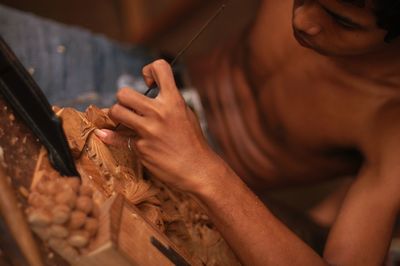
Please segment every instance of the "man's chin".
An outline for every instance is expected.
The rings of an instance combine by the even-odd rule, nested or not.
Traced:
[[[294,31],[294,36],[297,42],[303,47],[311,50],[321,55],[326,56],[335,57],[339,56],[343,56],[343,55],[324,49],[313,42],[312,42],[307,38],[305,37],[300,33],[295,30]]]
[[[317,46],[313,43],[312,43],[306,38],[305,38],[300,34],[296,31],[294,31],[294,36],[297,42],[303,47],[314,51],[320,54],[324,55],[328,55],[331,54],[326,51]]]
[[[312,48],[312,46],[310,42],[309,42],[307,38],[306,38],[301,34],[297,31],[295,29],[293,33],[296,40],[300,45],[306,48]]]

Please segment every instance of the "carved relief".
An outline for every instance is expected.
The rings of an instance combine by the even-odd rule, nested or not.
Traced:
[[[140,210],[140,215],[154,227],[188,257],[194,265],[238,265],[237,260],[200,206],[191,196],[174,190],[153,178],[144,178],[142,166],[135,153],[126,148],[115,148],[106,146],[93,132],[96,128],[104,128],[113,129],[117,126],[103,111],[91,105],[84,113],[70,108],[56,109],[58,115],[62,120],[67,139],[73,154],[81,179],[60,177],[50,166],[45,155],[46,151],[42,150],[35,173],[28,202],[30,206],[26,210],[29,222],[36,233],[51,246],[54,250],[71,263],[75,262],[77,258],[88,255],[98,247],[102,233],[97,233],[99,225],[99,216],[104,216],[105,205],[109,205],[108,200],[118,194],[122,195],[129,205]],[[121,228],[131,226],[121,224]]]

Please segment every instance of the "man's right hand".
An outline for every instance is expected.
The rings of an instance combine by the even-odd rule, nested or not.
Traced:
[[[204,188],[213,176],[208,173],[214,171],[213,169],[225,164],[212,150],[208,145],[203,135],[197,119],[180,94],[175,84],[171,67],[163,60],[159,60],[143,68],[143,75],[147,85],[150,86],[155,82],[160,89],[159,95],[154,99],[149,98],[129,88],[124,88],[117,93],[117,103],[110,110],[109,115],[115,121],[131,129],[136,135],[132,142],[135,146],[137,153],[143,164],[153,175],[174,187],[191,192]],[[127,138],[115,132],[104,130],[95,132],[106,143],[114,145],[127,145]]]

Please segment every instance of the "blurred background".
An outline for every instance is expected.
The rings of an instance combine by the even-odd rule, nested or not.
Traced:
[[[223,4],[227,3],[227,7],[187,51],[178,63],[183,64],[188,57],[201,55],[217,45],[242,32],[251,22],[255,15],[259,0],[221,0],[215,1],[191,0],[62,0],[0,0],[0,34],[34,78],[52,104],[62,106],[69,106],[82,110],[91,103],[103,107],[113,104],[115,91],[122,86],[127,86],[144,89],[141,77],[141,68],[156,58],[172,59],[199,31],[205,23]],[[176,72],[175,80],[179,83],[181,73]]]
[[[215,23],[207,30],[188,52],[188,55],[204,50],[211,45],[240,31],[246,27],[254,16],[258,0],[250,0],[244,1],[238,0],[222,1],[185,0],[67,0],[0,0],[1,4],[25,11],[60,22],[85,28],[95,33],[103,34],[109,38],[123,43],[140,44],[172,54],[177,52],[198,30],[211,15],[225,2],[229,2],[228,6]]]

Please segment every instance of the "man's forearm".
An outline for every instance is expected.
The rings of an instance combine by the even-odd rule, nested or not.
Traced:
[[[204,188],[200,191],[193,192],[202,203],[220,232],[244,265],[324,265],[325,263],[317,254],[279,221],[235,174],[228,167],[224,166],[219,171],[214,172],[217,176]]]

